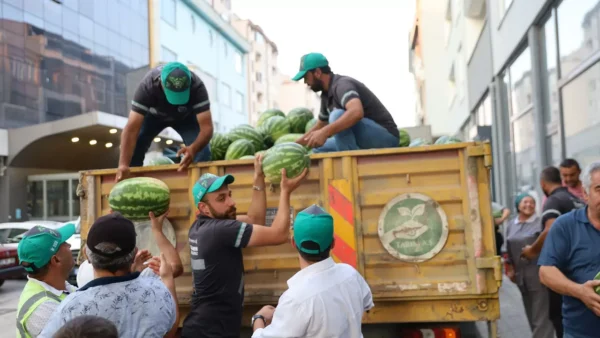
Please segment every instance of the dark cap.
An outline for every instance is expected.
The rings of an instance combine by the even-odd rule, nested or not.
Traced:
[[[131,253],[136,248],[136,234],[134,224],[128,219],[117,212],[112,213],[101,217],[96,220],[90,229],[87,238],[87,247],[93,252],[98,255],[110,258],[117,258],[125,256]],[[115,245],[116,249],[109,251],[99,245],[102,243],[111,243]]]

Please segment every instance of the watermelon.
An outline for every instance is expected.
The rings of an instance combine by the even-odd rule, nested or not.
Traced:
[[[594,289],[596,293],[600,295],[600,286],[596,286]],[[600,279],[600,272],[599,272],[595,275],[594,280],[596,280]]]
[[[434,144],[438,145],[443,144],[451,144],[463,142],[461,140],[455,137],[451,136],[440,136],[442,137],[438,138]]]
[[[303,132],[308,133],[309,130],[313,128],[312,127],[316,124],[317,120],[313,118],[314,119],[312,119],[306,123],[305,130],[305,131]]]
[[[290,133],[292,134],[288,134],[281,137],[275,142],[276,146],[278,144],[289,142],[294,142],[304,135],[305,134],[299,133]]]
[[[401,147],[405,147],[409,146],[411,141],[410,136],[406,130],[404,129],[399,129],[399,136],[400,134],[399,141],[399,146]]]
[[[244,156],[251,155],[255,153],[255,149],[253,143],[246,139],[239,139],[231,143],[232,144],[228,148],[225,156],[225,160],[233,160],[238,159]]]
[[[154,158],[148,161],[149,162],[145,165],[143,166],[150,166],[165,165],[174,164],[174,161],[168,157],[166,156],[162,156],[160,157]]]
[[[230,139],[226,134],[214,133],[212,138],[210,142],[211,154],[211,159],[214,161],[223,160],[228,148],[232,141]]]
[[[312,111],[306,108],[299,107],[291,110],[286,117],[290,125],[291,133],[304,133],[307,123],[314,118]]]
[[[421,138],[416,138],[410,142],[409,147],[416,147],[421,146],[430,145],[431,143]]]
[[[265,124],[263,123],[262,125],[257,127],[256,130],[262,137],[263,139],[264,148],[270,148],[274,143],[274,141],[268,131]]]
[[[131,220],[136,220],[149,219],[149,212],[152,211],[157,216],[164,214],[168,210],[170,203],[170,191],[167,185],[162,181],[158,179],[149,177],[136,177],[123,180],[114,185],[109,194],[108,198],[109,208],[120,213],[125,217]]]
[[[281,110],[275,109],[271,109],[264,111],[259,117],[257,123],[257,127],[261,126],[265,121],[271,117],[276,116],[286,117],[285,116],[285,115]]]
[[[288,178],[294,178],[301,174],[304,169],[310,167],[310,158],[307,150],[303,146],[293,142],[285,142],[274,146],[265,153],[262,166],[265,176],[272,184],[279,184],[281,180],[281,169],[285,167]]]
[[[272,116],[265,121],[263,125],[265,131],[270,137],[273,141],[277,141],[280,137],[290,133],[290,125],[286,118],[279,116]]]
[[[255,152],[261,150],[265,148],[265,144],[263,136],[257,131],[249,125],[245,124],[232,129],[228,135],[232,142],[234,142],[240,139],[245,139],[249,141],[254,145],[254,149],[251,154]]]
[[[260,154],[264,154],[268,151],[266,150],[262,150],[257,152],[253,155],[256,157],[260,155]]]
[[[239,158],[241,160],[253,159],[256,157],[253,155],[246,155]]]

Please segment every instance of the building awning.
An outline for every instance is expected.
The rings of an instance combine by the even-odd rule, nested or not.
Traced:
[[[8,165],[13,167],[55,169],[57,170],[74,171],[95,169],[114,168],[118,167],[119,150],[121,133],[128,118],[97,111],[55,121],[30,126],[8,130]],[[181,143],[182,139],[173,129],[167,128],[159,134],[151,148],[159,149]]]

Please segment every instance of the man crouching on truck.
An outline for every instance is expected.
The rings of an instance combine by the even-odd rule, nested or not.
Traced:
[[[247,215],[236,215],[236,206],[228,185],[234,182],[234,176],[228,175],[219,177],[212,174],[203,174],[193,188],[192,192],[199,214],[189,231],[189,240],[193,280],[193,290],[190,313],[183,322],[181,338],[236,338],[240,336],[244,295],[244,272],[242,248],[283,244],[289,240],[290,228],[290,195],[300,184],[307,174],[307,169],[295,179],[287,179],[284,170],[282,175],[280,199],[277,213],[271,227],[264,226],[266,217],[266,199],[264,175],[262,171],[262,155],[255,159],[254,191]]]

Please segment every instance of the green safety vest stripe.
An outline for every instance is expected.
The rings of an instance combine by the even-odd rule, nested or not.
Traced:
[[[52,300],[56,301],[60,303],[61,299],[59,297],[48,291],[44,291],[38,293],[34,295],[25,302],[21,308],[18,314],[17,319],[17,329],[19,334],[19,338],[28,338],[32,337],[25,331],[25,317],[29,315],[30,310],[35,306],[33,305],[38,305],[44,301],[48,298]]]

